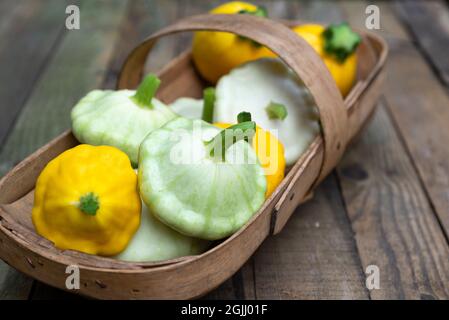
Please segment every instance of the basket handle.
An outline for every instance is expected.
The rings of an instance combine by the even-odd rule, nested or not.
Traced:
[[[118,84],[118,89],[129,89],[136,88],[141,80],[147,56],[158,38],[168,35],[188,31],[217,31],[230,32],[253,40],[267,47],[279,56],[302,80],[312,95],[318,108],[321,124],[324,143],[324,156],[320,171],[312,187],[326,176],[335,166],[343,154],[348,138],[346,134],[348,119],[348,115],[341,95],[336,84],[322,60],[308,43],[284,25],[269,19],[246,15],[214,15],[206,14],[189,17],[178,21],[152,34],[133,50],[127,58],[119,75]],[[284,214],[289,217],[293,210],[288,210]],[[299,181],[291,181],[295,184]]]

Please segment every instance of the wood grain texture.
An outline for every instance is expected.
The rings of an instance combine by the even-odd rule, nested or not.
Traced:
[[[439,223],[446,220],[448,195],[447,173],[431,176],[429,169],[441,163],[445,166],[446,156],[439,151],[429,154],[428,150],[441,149],[437,147],[444,139],[447,115],[447,97],[434,77],[407,37],[407,33],[396,21],[390,4],[382,3],[382,23],[388,26],[388,39],[391,51],[387,67],[388,72],[385,88],[385,98],[381,109],[369,129],[343,159],[338,171],[345,202],[355,235],[359,252],[364,268],[372,264],[379,266],[381,278],[381,289],[370,291],[372,299],[424,299],[448,297],[448,248],[444,233]],[[351,23],[360,19],[361,6],[345,3],[345,14]],[[441,205],[437,209],[439,220],[435,213],[435,202]],[[428,178],[423,185],[420,176]],[[435,185],[435,178],[441,183]],[[393,113],[393,122],[389,117]],[[386,34],[385,29],[379,33]]]
[[[338,189],[335,178],[332,174],[317,188],[313,199],[298,208],[281,233],[266,240],[255,254],[255,275],[256,295],[258,299],[367,299],[369,295],[365,287],[365,280],[352,233]]]
[[[39,76],[39,80],[32,91],[30,83],[25,89],[31,93],[16,124],[10,134],[0,153],[0,176],[25,156],[66,128],[70,126],[69,111],[73,104],[88,90],[99,86],[110,55],[120,20],[126,4],[122,1],[118,1],[113,5],[102,5],[86,1],[81,4],[81,14],[83,18],[82,31],[73,31],[67,32],[60,45],[55,51],[54,55],[43,72]],[[24,61],[13,64],[14,70],[20,71],[20,83],[26,85],[29,81],[22,70],[21,64],[29,67],[29,72],[42,72],[32,64],[37,62],[42,54],[37,52],[39,45],[34,41],[42,41],[42,45],[49,45],[44,35],[51,37],[54,32],[59,32],[59,27],[51,26],[55,19],[53,15],[58,15],[57,21],[63,26],[64,10],[61,6],[63,2],[59,2],[48,8],[44,6],[37,11],[39,24],[27,26],[37,28],[26,32],[28,46],[35,46],[29,48],[30,52],[36,54],[36,60]],[[3,279],[0,283],[0,297],[27,298],[31,287],[31,279],[23,276],[2,262],[0,266],[0,275]],[[39,36],[34,40],[28,38],[34,34]],[[0,71],[0,73],[9,72],[9,67]],[[8,82],[14,84],[16,79],[11,74],[12,80]],[[27,52],[22,53],[25,60]],[[0,47],[0,56],[4,53]],[[34,77],[30,73],[30,80]],[[1,92],[6,87],[2,86]]]
[[[2,261],[0,261],[0,300],[24,300],[28,299],[31,288],[33,283],[32,279],[19,272],[12,268]]]
[[[447,2],[437,0],[425,1],[396,1],[396,10],[404,23],[410,32],[416,44],[426,57],[429,63],[447,88],[449,88],[449,60],[448,56],[449,48],[449,10]]]
[[[70,292],[64,291],[47,285],[38,281],[34,281],[33,286],[28,300],[81,300],[85,299],[85,298]]]
[[[365,24],[367,15],[365,12],[366,8],[371,4],[375,5],[379,8],[380,14],[380,30],[374,29],[370,31],[383,37],[389,44],[403,40],[408,41],[409,37],[401,22],[397,18],[391,7],[391,3],[387,1],[370,1],[362,0],[358,1],[350,0],[338,0],[338,6],[341,10],[344,18],[350,20],[351,25],[364,31],[366,28]]]
[[[6,1],[3,8],[0,26],[0,83],[3,83],[0,87],[0,146],[2,146],[15,120],[26,101],[43,68],[44,68],[64,31],[64,13],[66,2],[53,0],[47,1],[38,0],[33,2],[24,2]]]
[[[444,142],[449,140],[449,98],[446,91],[417,51],[409,43],[393,48],[388,65],[390,72],[387,78],[385,94],[391,114],[397,127],[418,171],[423,184],[447,236],[449,236],[449,148],[443,147]]]
[[[83,1],[80,8],[83,19],[82,29],[67,32],[50,63],[39,79],[28,100],[0,154],[0,175],[2,175],[16,163],[37,148],[66,129],[70,127],[70,109],[87,91],[100,86],[105,75],[115,41],[118,34],[118,29],[123,17],[126,1],[118,1],[108,4],[101,2]]]
[[[447,284],[449,283],[449,249],[437,220],[422,189],[412,163],[383,107],[380,108],[368,130],[353,147],[349,149],[338,168],[339,177],[346,207],[351,221],[364,269],[369,265],[377,265],[380,270],[380,290],[371,290],[371,299],[419,299],[428,297],[447,299],[449,295]]]
[[[125,18],[120,29],[120,33],[114,49],[112,59],[109,65],[106,79],[104,81],[103,88],[112,89],[116,87],[117,76],[124,61],[127,56],[132,49],[149,34],[166,24],[175,21],[180,15],[186,5],[184,1],[175,6],[173,2],[164,0],[133,0],[128,6]],[[156,72],[181,51],[177,50],[176,39],[168,39],[160,42],[154,49],[152,59],[148,61],[145,72]]]
[[[215,300],[219,299],[232,300],[252,300],[256,299],[254,280],[254,259],[250,257],[250,260],[246,263],[229,279],[222,284],[216,289],[212,291],[202,298],[205,300]]]
[[[306,1],[290,1],[288,3],[290,7],[295,6],[295,2],[297,10],[293,9],[290,14],[296,13],[297,18],[301,19],[305,21],[315,21],[327,25],[333,23],[339,23],[343,21],[343,17],[341,11],[338,7],[334,1],[324,0],[310,0]]]
[[[36,1],[32,2],[2,1],[0,11],[0,84],[0,102],[0,150],[13,125],[15,119],[20,112],[39,76],[41,71],[45,66],[62,33],[64,17],[60,12],[64,12],[65,1]],[[32,283],[29,278],[11,268],[0,260],[0,299],[27,299]]]
[[[447,93],[427,61],[428,56],[422,54],[414,45],[414,37],[404,41],[396,41],[391,43],[391,52],[388,67],[390,71],[386,81],[385,97],[395,124],[419,174],[422,183],[446,235],[449,240],[449,214],[447,210],[449,203],[449,155],[448,148],[441,148],[441,142],[449,140],[449,131],[446,124],[449,120],[449,112],[447,107],[449,100]],[[395,34],[407,32],[399,28],[394,30]],[[394,8],[389,5],[386,9],[393,13]],[[438,17],[446,13],[442,12]]]
[[[2,1],[0,4],[0,39],[4,37],[4,36],[8,34],[8,26],[14,21],[17,16],[18,12],[20,16],[20,3],[13,1]],[[0,42],[4,47],[5,43],[6,42]]]

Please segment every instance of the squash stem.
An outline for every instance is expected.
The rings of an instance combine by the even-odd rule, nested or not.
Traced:
[[[267,106],[265,109],[269,119],[273,120],[276,119],[283,120],[287,117],[288,113],[286,108],[285,105],[271,101]]]
[[[346,22],[336,25],[331,25],[326,28],[322,34],[322,36],[324,39],[324,46],[323,48],[326,53],[333,56],[339,63],[344,63],[346,59],[354,53],[361,41],[360,35],[353,31]]]
[[[139,86],[134,96],[132,96],[132,100],[138,105],[146,108],[153,109],[152,100],[159,86],[161,81],[157,76],[153,74],[148,74],[144,79]]]
[[[91,192],[88,193],[80,197],[79,202],[78,208],[84,213],[91,216],[95,216],[99,208],[99,201],[98,196]]]
[[[258,6],[257,7],[255,10],[251,10],[243,9],[238,12],[238,14],[246,14],[261,17],[267,18],[268,16],[268,12],[265,6]]]
[[[268,17],[268,13],[267,9],[263,6],[256,6],[258,7],[254,10],[251,10],[243,9],[238,12],[238,14],[243,14],[255,16],[259,17],[266,18]],[[238,40],[239,39],[246,41],[249,41],[255,48],[259,48],[263,46],[262,45],[255,41],[242,36],[238,36]]]
[[[243,112],[238,115],[239,123],[222,130],[213,138],[205,143],[206,147],[210,148],[210,157],[218,160],[225,161],[225,154],[227,149],[238,141],[243,140],[248,141],[254,136],[256,129],[256,123],[253,121],[251,121],[251,116],[248,112]]]
[[[206,88],[203,92],[203,103],[202,120],[207,121],[205,122],[211,123],[213,122],[213,118],[215,99],[215,89],[212,87],[208,87],[210,88]]]

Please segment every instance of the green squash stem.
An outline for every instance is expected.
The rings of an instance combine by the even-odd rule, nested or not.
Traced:
[[[157,76],[153,74],[148,74],[144,79],[139,86],[134,96],[131,97],[134,102],[138,105],[145,108],[153,109],[152,100],[159,86],[161,81]]]
[[[202,120],[207,121],[205,122],[212,123],[213,121],[213,117],[215,101],[215,89],[212,87],[208,87],[210,88],[206,88],[203,92],[203,103]]]
[[[268,13],[267,9],[263,6],[257,6],[257,7],[254,11],[245,9],[239,11],[238,14],[246,14],[261,17],[267,18],[268,17]]]
[[[271,119],[276,119],[283,120],[287,117],[288,113],[286,108],[285,105],[278,103],[274,102],[270,102],[266,108],[265,109],[270,120]]]
[[[95,216],[99,208],[99,201],[98,196],[91,192],[88,193],[80,197],[79,202],[78,208],[84,213],[91,216]]]
[[[245,14],[259,17],[266,18],[268,17],[268,10],[263,6],[256,6],[258,7],[254,10],[251,10],[243,9],[238,12],[238,14]],[[239,39],[246,41],[250,41],[255,48],[258,48],[262,46],[262,45],[255,41],[242,36],[238,36],[238,40]]]
[[[342,64],[356,49],[360,43],[361,39],[360,35],[353,31],[347,23],[340,23],[342,24],[328,26],[322,34],[322,36],[324,39],[324,51],[329,54],[333,56]]]
[[[225,161],[225,153],[227,149],[238,141],[242,140],[249,141],[254,135],[256,131],[256,123],[253,121],[251,121],[251,114],[247,112],[241,112],[238,116],[238,123],[234,125],[222,130],[213,138],[205,143],[206,147],[210,149],[210,157],[220,161]]]

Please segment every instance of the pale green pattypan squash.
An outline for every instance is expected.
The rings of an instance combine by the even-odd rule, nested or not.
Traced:
[[[170,108],[176,113],[181,116],[190,119],[201,119],[203,104],[203,99],[197,99],[186,97],[182,97],[175,100],[171,105],[170,103]]]
[[[207,122],[212,123],[215,100],[215,89],[211,87],[207,88],[203,91],[203,99],[196,99],[187,97],[183,97],[179,98],[170,105],[171,109],[179,115],[189,119],[202,119]]]
[[[142,203],[142,210],[140,224],[139,228],[124,251],[114,257],[120,260],[137,262],[154,261],[158,261],[177,258],[179,257],[199,254],[206,250],[211,243],[208,241],[194,238],[183,235],[165,225],[155,218],[144,203]]]
[[[240,116],[239,123],[226,129],[222,130],[201,120],[193,120],[180,117],[171,121],[161,128],[154,131],[145,138],[140,147],[139,164],[139,186],[142,198],[156,217],[170,227],[188,236],[211,240],[219,239],[229,236],[246,223],[261,206],[265,200],[266,180],[263,169],[259,164],[255,153],[248,141],[255,131],[255,123]]]
[[[153,75],[148,75],[143,81],[137,90],[121,90],[117,91],[105,90],[95,90],[90,92],[75,105],[71,112],[72,130],[75,136],[80,142],[95,145],[107,145],[117,147],[128,155],[134,167],[137,167],[139,145],[148,133],[156,129],[177,116],[169,107],[153,97],[160,83],[159,79]]]
[[[281,60],[272,58],[266,58],[250,62],[232,70],[229,74],[222,77],[216,87],[216,97],[214,115],[214,122],[231,123],[242,109],[251,113],[254,121],[261,127],[273,134],[277,134],[279,139],[284,146],[287,165],[292,165],[307,148],[320,131],[318,116],[314,101],[310,94],[301,81]]]

